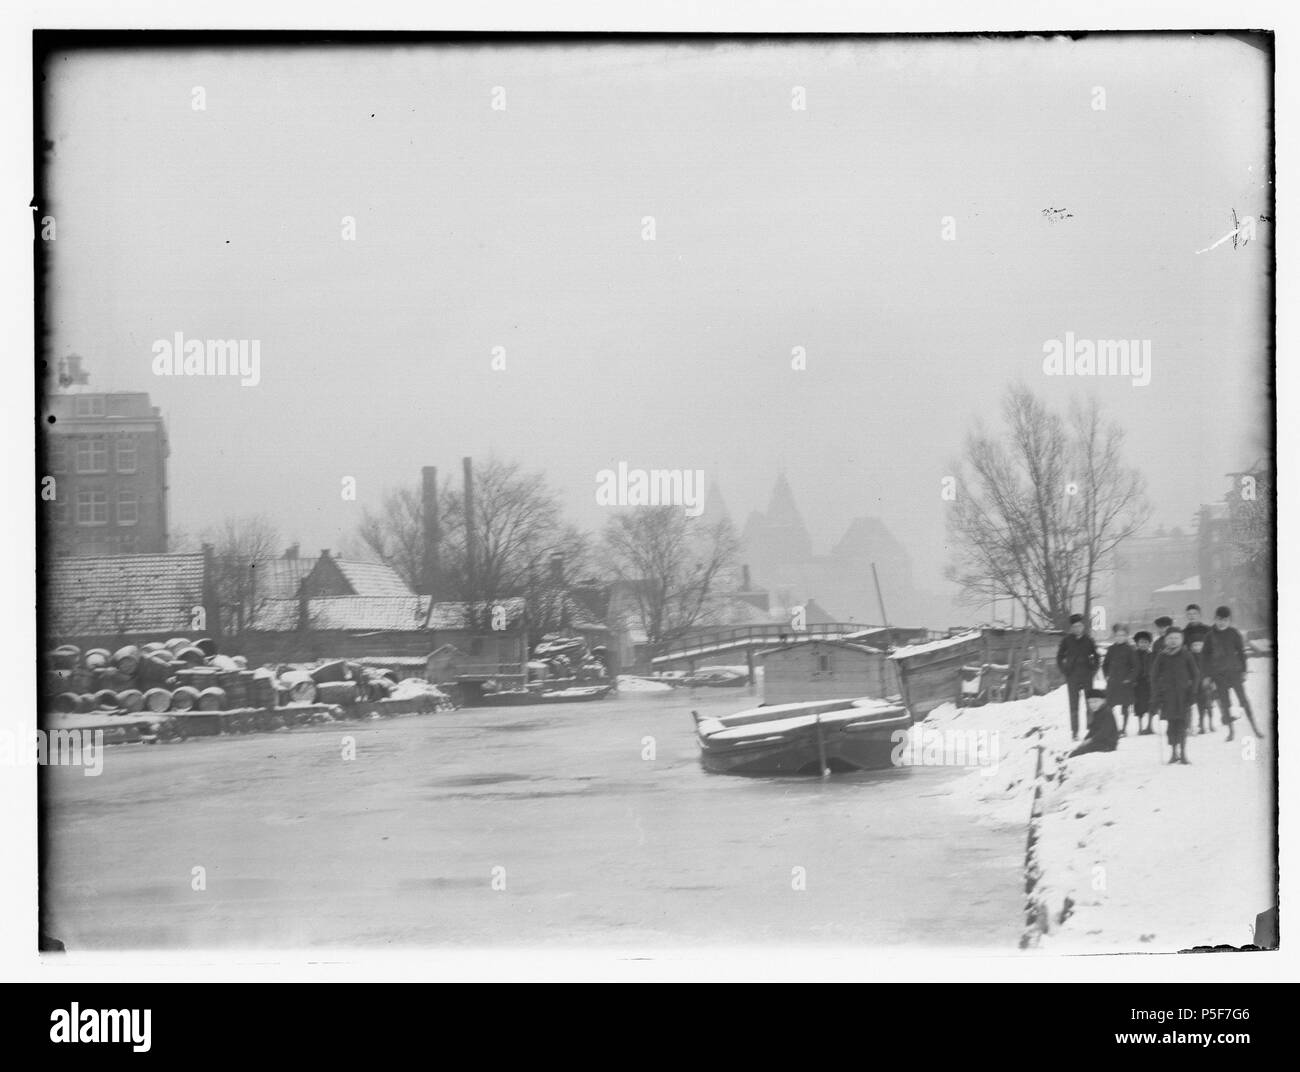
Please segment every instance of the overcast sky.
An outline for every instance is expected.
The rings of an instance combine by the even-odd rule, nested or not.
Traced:
[[[885,40],[484,48],[413,47],[134,51],[59,56],[49,68],[50,209],[59,221],[51,284],[54,354],[81,353],[95,386],[148,391],[169,422],[172,525],[192,533],[231,514],[264,512],[307,551],[336,546],[382,489],[493,451],[546,470],[578,523],[599,527],[595,472],[615,465],[706,470],[741,525],[784,468],[820,551],[830,547],[855,515],[878,514],[913,549],[918,582],[934,588],[945,554],[941,484],[977,414],[993,415],[1008,382],[1019,379],[1059,403],[1092,391],[1129,430],[1130,457],[1146,471],[1157,522],[1188,525],[1198,504],[1222,497],[1226,474],[1269,450],[1270,223],[1249,246],[1201,252],[1245,216],[1269,212],[1269,61],[1243,41],[1171,35],[1064,41]],[[261,342],[261,384],[153,376],[151,344],[179,331],[191,338],[250,338]],[[1151,339],[1152,383],[1043,376],[1043,344],[1070,331],[1082,339]],[[357,478],[359,502],[340,499],[341,477]],[[792,347],[807,349],[807,371],[790,369]],[[807,110],[791,109],[792,86],[806,88]],[[342,217],[356,217],[356,241],[341,239]],[[490,369],[494,346],[506,347],[506,371]],[[642,240],[642,217],[655,217],[656,240]],[[942,240],[942,217],[955,217],[956,240]],[[207,109],[192,109],[192,87],[204,88]],[[490,107],[496,86],[505,88],[505,111]]]

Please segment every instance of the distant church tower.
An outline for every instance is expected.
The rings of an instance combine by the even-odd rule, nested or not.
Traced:
[[[703,509],[699,521],[710,528],[723,521],[734,523],[724,499],[719,485],[711,481],[707,485]]]
[[[812,558],[812,541],[785,475],[781,474],[777,478],[766,512],[753,512],[748,519],[742,537],[746,558],[753,565],[757,578],[762,579],[777,566],[805,562]]]

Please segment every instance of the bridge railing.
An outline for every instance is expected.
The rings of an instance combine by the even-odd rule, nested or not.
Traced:
[[[757,642],[772,642],[839,637],[872,629],[877,627],[861,623],[822,623],[809,625],[801,630],[784,623],[715,628],[685,635],[668,643],[663,651],[652,658],[652,665],[710,651],[723,650],[733,647],[745,647]]]

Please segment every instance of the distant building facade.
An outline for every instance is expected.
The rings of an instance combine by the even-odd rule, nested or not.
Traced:
[[[98,556],[166,553],[168,540],[167,477],[168,440],[164,420],[146,392],[97,392],[91,388],[79,357],[72,355],[59,362],[58,382],[48,395],[45,417],[48,476],[54,477],[54,497],[42,503],[47,512],[49,547],[56,556]]]
[[[1162,527],[1150,534],[1129,537],[1117,548],[1113,570],[1098,579],[1095,601],[1106,607],[1108,622],[1125,622],[1136,628],[1143,624],[1149,627],[1155,616],[1171,613],[1169,601],[1182,599],[1182,605],[1176,608],[1180,619],[1185,603],[1197,601],[1197,595],[1186,596],[1194,587],[1198,595],[1198,535],[1175,527],[1167,530]]]
[[[1229,474],[1229,490],[1220,502],[1203,506],[1199,516],[1198,546],[1199,576],[1204,601],[1207,606],[1225,604],[1231,607],[1237,624],[1243,627],[1258,627],[1271,624],[1275,613],[1276,581],[1273,550],[1275,542],[1274,484],[1270,470],[1262,462],[1245,471]]]

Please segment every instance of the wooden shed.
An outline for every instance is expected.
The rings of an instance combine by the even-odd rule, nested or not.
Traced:
[[[1052,690],[1065,683],[1055,663],[1056,652],[1063,636],[1062,631],[1027,628],[1008,629],[987,627],[982,630],[982,664],[1007,668],[1011,686],[1008,696],[1020,693],[1041,694]]]
[[[808,639],[791,642],[760,653],[764,673],[763,694],[764,703],[770,705],[815,700],[865,697],[880,698],[901,695],[898,678],[886,652],[863,644],[833,639]]]
[[[904,700],[915,719],[922,719],[933,709],[947,702],[959,702],[961,690],[961,670],[964,665],[980,663],[983,652],[983,639],[980,632],[972,631],[928,643],[898,648],[888,657],[900,671]]]

